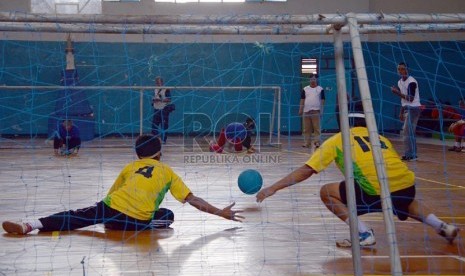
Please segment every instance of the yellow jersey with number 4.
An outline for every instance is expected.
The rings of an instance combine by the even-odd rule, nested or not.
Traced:
[[[367,194],[374,195],[380,195],[380,187],[376,171],[374,160],[372,153],[372,147],[369,141],[368,129],[364,127],[355,127],[350,129],[350,139],[355,180]],[[382,136],[379,136],[389,185],[391,193],[414,185],[414,174],[401,159],[393,147],[389,140]],[[344,159],[342,143],[342,136],[340,132],[327,140],[318,148],[306,163],[309,166],[317,172],[322,171],[334,161],[340,170],[344,173]]]
[[[168,191],[179,201],[184,203],[186,198],[191,192],[181,179],[168,165],[153,159],[144,158],[130,163],[124,167],[105,198],[104,201],[107,206],[131,217],[141,220],[148,220],[152,219],[154,212],[159,209],[160,205]]]

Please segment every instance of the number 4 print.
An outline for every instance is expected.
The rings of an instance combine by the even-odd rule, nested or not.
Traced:
[[[152,176],[152,172],[154,168],[153,166],[147,166],[140,168],[135,172],[141,174],[145,177],[147,178],[151,178]]]

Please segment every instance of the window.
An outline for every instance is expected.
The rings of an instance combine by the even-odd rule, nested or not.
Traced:
[[[301,74],[304,75],[317,74],[318,72],[318,68],[317,59],[311,58],[302,58],[301,61]]]
[[[319,71],[318,63],[318,59],[314,58],[301,58],[301,89],[309,84],[310,81],[309,78],[311,74],[315,74],[317,75]]]
[[[31,13],[56,14],[101,14],[102,10],[102,0],[31,0]]]
[[[31,0],[31,12],[39,14],[102,14],[102,2],[139,2],[142,0]],[[223,3],[266,2],[285,2],[288,0],[152,0],[156,2],[175,3]]]
[[[153,0],[156,2],[176,3],[229,3],[248,2],[285,2],[288,0]],[[112,0],[114,1],[116,0]]]

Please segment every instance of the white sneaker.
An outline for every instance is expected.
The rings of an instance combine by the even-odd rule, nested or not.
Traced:
[[[371,229],[367,231],[362,233],[359,233],[359,239],[360,247],[367,247],[372,246],[376,244],[375,236],[374,235],[374,231]],[[352,244],[350,240],[346,239],[342,241],[337,241],[336,244],[339,247],[348,248],[352,246]]]
[[[438,234],[442,236],[451,244],[452,244],[454,240],[457,236],[460,229],[454,225],[445,223],[442,223],[440,227],[437,231]]]
[[[31,226],[28,224],[20,222],[16,222],[6,221],[2,223],[2,225],[3,229],[8,233],[15,234],[24,235],[32,231],[33,230]]]

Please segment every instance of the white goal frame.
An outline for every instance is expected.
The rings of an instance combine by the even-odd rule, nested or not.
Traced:
[[[271,113],[268,141],[264,145],[279,147],[281,146],[281,87],[277,86],[196,86],[8,86],[6,85],[1,88],[7,90],[57,90],[55,91],[64,90],[80,90],[84,91],[93,90],[118,90],[132,92],[140,92],[139,111],[139,118],[140,122],[139,135],[143,134],[144,120],[144,91],[152,91],[156,89],[185,90],[211,90],[215,91],[222,90],[248,90],[252,91],[258,89],[272,91],[274,95]],[[276,134],[276,140],[273,139],[273,134]],[[259,134],[257,139],[261,139]]]

